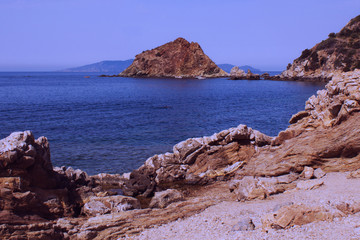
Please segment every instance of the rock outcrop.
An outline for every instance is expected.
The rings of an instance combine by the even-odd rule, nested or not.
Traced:
[[[236,66],[232,68],[230,72],[230,79],[233,80],[260,80],[260,78],[261,78],[259,74],[253,74],[248,68],[247,73],[245,73],[245,71]]]
[[[304,50],[299,58],[295,59],[293,63],[288,65],[287,69],[279,76],[272,78],[276,79],[293,80],[318,81],[329,81],[335,73],[338,73],[352,71],[356,69],[360,69],[360,16],[358,16],[353,19],[338,33],[330,33],[329,38],[315,45],[313,48]]]
[[[269,214],[262,219],[263,227],[264,230],[275,229],[284,229],[289,228],[295,225],[302,225],[310,223],[316,221],[331,221],[335,218],[345,216],[345,214],[338,210],[333,208],[318,206],[294,205],[286,206],[280,208],[275,214]]]
[[[0,210],[1,217],[0,224],[11,224],[34,223],[52,220],[62,217],[75,217],[79,215],[85,199],[94,196],[103,189],[90,177],[83,171],[65,167],[57,168],[53,168],[50,158],[50,153],[49,142],[45,137],[41,137],[35,140],[33,134],[29,131],[23,132],[16,132],[4,139],[0,140]]]
[[[236,128],[231,128],[208,137],[198,138],[191,138],[177,144],[173,148],[173,153],[167,153],[151,157],[138,169],[131,172],[129,179],[125,184],[124,190],[125,194],[133,196],[141,195],[145,197],[151,196],[153,192],[172,185],[195,184],[204,184],[212,181],[218,178],[223,178],[230,175],[244,164],[259,148],[270,144],[273,139],[268,136],[250,128],[245,125],[240,125]]]
[[[145,51],[140,54],[136,55],[135,59],[132,64],[118,75],[124,77],[143,77],[166,78],[208,78],[225,77],[229,75],[217,66],[203,51],[198,43],[192,42],[191,43],[181,37],[173,41],[165,44],[154,49]]]
[[[304,110],[294,115],[290,120],[291,125],[274,139],[244,125],[225,130],[208,137],[188,139],[175,145],[173,152],[152,156],[139,168],[130,173],[119,175],[101,174],[89,177],[83,171],[65,167],[53,168],[50,159],[49,144],[45,136],[35,140],[31,132],[17,132],[0,141],[0,236],[4,238],[14,237],[20,239],[29,236],[34,239],[116,239],[128,233],[135,234],[144,228],[185,217],[200,211],[213,204],[229,199],[243,201],[266,198],[271,195],[289,191],[313,191],[326,187],[322,178],[326,172],[337,171],[353,171],[348,178],[355,178],[359,177],[360,161],[360,69],[351,72],[335,74],[324,90],[318,91],[317,96],[309,97]],[[320,206],[281,206],[275,215],[271,214],[263,220],[263,228],[288,228],[294,225],[301,225],[314,221],[327,220],[359,211],[359,204],[339,204],[332,208],[324,208]]]

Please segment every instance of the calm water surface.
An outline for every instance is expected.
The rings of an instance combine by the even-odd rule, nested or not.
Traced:
[[[95,75],[80,73],[0,73],[0,138],[4,138],[14,131],[32,130],[36,138],[45,135],[50,142],[53,166],[67,165],[84,170],[91,174],[102,172],[115,173],[128,172],[138,167],[149,157],[155,154],[171,151],[173,145],[190,137],[202,137],[241,124],[245,124],[264,133],[274,136],[287,127],[290,116],[304,108],[305,100],[325,86],[305,83],[259,80],[261,81],[232,81],[224,79],[193,80],[171,79],[100,78]],[[87,74],[91,78],[83,78]]]

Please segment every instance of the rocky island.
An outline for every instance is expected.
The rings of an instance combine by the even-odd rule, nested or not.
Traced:
[[[208,78],[225,77],[229,75],[217,66],[203,51],[198,43],[193,42],[189,42],[183,38],[179,38],[171,42],[170,42],[151,50],[148,50],[136,55],[135,59],[129,67],[118,75],[122,77],[143,77],[166,78]]]

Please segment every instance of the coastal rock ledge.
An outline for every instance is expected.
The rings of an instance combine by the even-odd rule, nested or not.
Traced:
[[[123,237],[135,237],[145,229],[190,217],[214,205],[239,201],[239,206],[250,206],[241,202],[265,199],[272,200],[276,197],[294,196],[293,202],[281,202],[271,210],[267,210],[262,219],[244,227],[242,223],[234,227],[234,231],[255,231],[261,227],[266,231],[283,230],[317,221],[330,221],[359,213],[360,203],[356,197],[349,203],[343,201],[340,194],[334,196],[330,194],[327,199],[339,199],[339,202],[321,201],[315,205],[305,204],[301,194],[306,194],[336,185],[340,179],[347,182],[349,188],[358,181],[360,165],[360,71],[356,70],[348,73],[335,74],[324,90],[319,91],[307,101],[304,110],[294,115],[290,120],[291,125],[275,137],[270,137],[244,125],[225,130],[208,137],[190,138],[175,145],[172,152],[152,156],[140,167],[130,173],[120,174],[100,174],[90,177],[84,171],[63,167],[53,167],[50,160],[49,144],[45,136],[35,140],[31,132],[17,132],[0,141],[0,238],[5,239],[116,239]],[[332,176],[339,171],[349,171],[347,181],[345,177],[330,181],[326,176]],[[216,224],[223,224],[219,220],[216,215]],[[348,195],[347,188],[341,187]]]
[[[165,44],[154,49],[145,51],[140,54],[136,55],[135,59],[129,67],[118,75],[122,77],[149,77],[160,78],[209,78],[226,77],[229,75],[217,66],[203,51],[199,44],[194,42],[189,42],[183,38],[178,38],[175,40]]]

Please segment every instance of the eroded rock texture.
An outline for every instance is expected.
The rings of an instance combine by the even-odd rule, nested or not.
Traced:
[[[165,44],[154,49],[145,51],[140,54],[136,55],[135,59],[131,65],[120,74],[120,76],[127,77],[159,77],[176,78],[219,77],[224,77],[229,75],[217,66],[203,51],[198,43],[192,42],[191,43],[181,37],[171,42]]]

